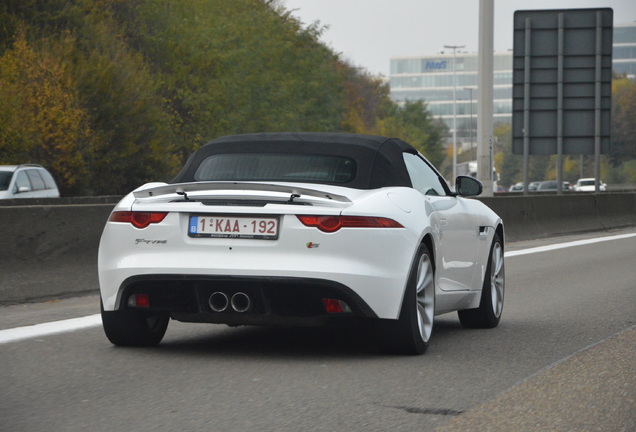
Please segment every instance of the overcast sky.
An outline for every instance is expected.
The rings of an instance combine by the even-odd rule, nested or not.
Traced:
[[[285,7],[304,23],[309,24],[318,21],[327,28],[321,40],[354,65],[366,68],[370,73],[389,76],[390,57],[426,55],[431,55],[444,50],[444,45],[466,45],[463,51],[476,52],[478,48],[478,28],[479,0],[283,0]],[[613,8],[615,24],[636,22],[636,0],[495,0],[494,50],[504,51],[512,48],[513,15],[516,10],[541,9],[597,8]]]

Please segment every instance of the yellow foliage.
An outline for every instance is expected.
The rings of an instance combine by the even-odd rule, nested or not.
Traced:
[[[47,167],[54,175],[62,190],[72,190],[85,168],[82,151],[89,141],[90,132],[88,117],[79,103],[76,86],[69,70],[63,62],[64,57],[51,51],[68,49],[69,40],[38,50],[30,46],[23,34],[17,37],[13,47],[0,58],[0,119],[4,120],[5,127],[0,133],[1,163],[39,163]]]

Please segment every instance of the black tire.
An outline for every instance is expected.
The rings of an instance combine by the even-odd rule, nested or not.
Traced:
[[[398,320],[377,320],[376,339],[381,352],[392,354],[401,354],[420,355],[425,353],[428,347],[433,328],[435,301],[435,287],[434,266],[431,254],[426,245],[422,244],[418,250],[412,265],[399,318]]]
[[[462,325],[467,328],[493,328],[497,326],[500,320],[503,308],[503,304],[505,287],[505,270],[503,254],[503,245],[500,237],[496,234],[491,245],[486,272],[483,284],[482,293],[479,307],[474,309],[467,309],[458,311],[459,318]]]
[[[159,314],[136,310],[104,311],[103,306],[100,302],[102,320],[104,332],[112,344],[119,346],[155,346],[159,344],[166,332],[170,317],[166,314]]]

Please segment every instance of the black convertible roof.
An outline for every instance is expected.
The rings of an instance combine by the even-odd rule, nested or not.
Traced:
[[[171,183],[195,182],[194,174],[201,163],[209,156],[219,154],[254,153],[268,153],[306,154],[343,156],[355,160],[357,164],[357,173],[354,179],[343,186],[361,189],[372,189],[388,186],[401,186],[412,187],[402,155],[404,152],[417,154],[417,150],[409,144],[399,139],[379,136],[341,133],[257,133],[255,134],[231,135],[218,138],[202,146],[191,155],[183,168]]]

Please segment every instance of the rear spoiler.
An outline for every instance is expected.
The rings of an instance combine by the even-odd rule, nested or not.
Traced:
[[[163,195],[175,194],[184,195],[190,192],[213,190],[240,190],[257,191],[278,192],[290,195],[290,200],[306,196],[330,200],[345,203],[351,203],[350,199],[344,196],[325,192],[317,190],[289,185],[260,183],[240,182],[191,182],[172,184],[134,191],[134,197],[138,199],[156,197]]]

